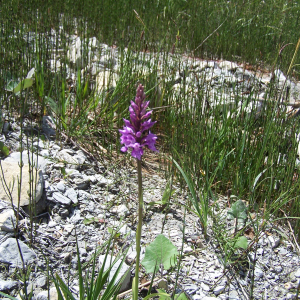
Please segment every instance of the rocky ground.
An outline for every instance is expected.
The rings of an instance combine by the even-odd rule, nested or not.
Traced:
[[[0,140],[11,150],[8,158],[1,157],[0,216],[0,291],[16,296],[24,287],[24,281],[20,276],[23,262],[28,269],[28,291],[33,290],[33,299],[47,299],[49,289],[51,299],[57,299],[53,282],[47,278],[49,270],[65,279],[74,295],[78,295],[79,283],[78,279],[77,244],[82,263],[90,262],[97,250],[110,238],[112,229],[118,232],[112,254],[127,251],[124,270],[131,270],[124,284],[124,290],[130,289],[135,257],[135,236],[137,221],[137,174],[133,165],[125,164],[123,159],[95,161],[92,156],[78,145],[66,140],[58,141],[54,138],[56,134],[51,117],[44,117],[42,126],[24,120],[22,137],[20,124],[2,110],[4,122]],[[255,216],[245,224],[248,247],[247,251],[236,250],[231,253],[220,243],[219,234],[228,237],[232,236],[234,225],[227,217],[229,207],[228,198],[218,196],[216,201],[210,203],[213,214],[209,222],[207,239],[205,239],[198,218],[190,211],[184,212],[188,202],[187,193],[175,184],[175,193],[165,207],[160,204],[167,182],[159,171],[145,168],[143,174],[145,213],[142,234],[142,254],[146,246],[162,233],[183,253],[179,273],[177,292],[184,291],[190,299],[249,299],[252,286],[254,299],[296,299],[300,281],[299,248],[289,227],[276,223],[268,223],[253,230],[255,219],[259,225],[259,216]],[[270,73],[247,70],[249,66],[226,61],[207,61],[169,55],[167,70],[165,62],[160,63],[160,79],[171,83],[175,98],[183,89],[202,89],[210,105],[229,105],[232,109],[230,113],[235,114],[242,109],[243,97],[251,92],[254,96],[243,109],[260,111],[266,100],[266,92],[271,84],[275,83],[279,90],[283,89],[282,99],[292,110],[298,107],[299,83],[288,80],[280,70]],[[88,42],[88,60],[84,62],[80,37],[70,36],[68,56],[70,65],[65,66],[72,82],[76,80],[77,73],[71,70],[71,64],[81,66],[83,72],[91,73],[100,94],[108,87],[103,84],[113,72],[110,82],[112,88],[116,87],[119,75],[119,50],[100,43],[93,37]],[[155,287],[172,292],[175,286],[176,269],[163,270],[156,275]],[[143,69],[143,73],[152,72],[151,66],[158,64],[160,54],[136,53],[136,70]],[[49,61],[54,72],[62,66],[58,55]],[[35,212],[33,222],[28,209],[30,199],[34,199]],[[20,197],[18,196],[17,181],[23,163]],[[20,208],[17,221],[11,203],[12,198],[15,210],[20,199]],[[49,44],[53,37],[53,49],[58,39],[55,32],[50,32]],[[29,47],[35,45],[34,34],[27,36]],[[141,283],[151,279],[150,275],[141,272]],[[38,132],[43,133],[47,138],[44,142],[36,137]],[[146,69],[144,60],[151,61],[150,67]],[[20,149],[24,150],[20,164]]]
[[[51,299],[57,298],[52,282],[47,279],[48,269],[69,281],[72,292],[76,295],[79,289],[76,241],[78,245],[80,258],[83,263],[88,262],[100,246],[109,239],[112,227],[119,233],[113,253],[128,250],[124,270],[130,268],[133,275],[135,254],[135,236],[137,221],[137,174],[134,167],[121,163],[122,159],[113,163],[105,160],[101,163],[95,161],[75,143],[71,144],[58,142],[54,140],[43,141],[36,139],[21,138],[18,122],[10,122],[9,129],[0,136],[12,150],[9,157],[1,160],[2,171],[1,180],[9,186],[10,179],[9,175],[19,171],[20,159],[19,144],[23,141],[23,149],[29,144],[38,152],[39,157],[24,150],[22,160],[24,164],[21,196],[22,208],[19,213],[18,234],[16,228],[17,222],[8,197],[4,192],[7,188],[1,187],[0,218],[0,291],[16,296],[25,284],[19,276],[22,263],[17,244],[18,240],[25,265],[32,271],[28,276],[28,290],[32,289],[34,299],[47,299],[48,289],[52,287]],[[145,209],[144,223],[142,233],[142,254],[147,245],[162,233],[171,240],[180,252],[183,245],[183,256],[179,272],[178,291],[184,291],[192,299],[248,299],[252,283],[254,287],[254,299],[296,299],[296,293],[300,280],[300,269],[299,250],[289,229],[276,223],[269,223],[263,230],[254,232],[250,222],[247,226],[248,250],[243,252],[239,250],[226,262],[224,252],[216,238],[216,227],[231,235],[233,224],[227,217],[228,206],[227,199],[220,196],[216,204],[211,203],[216,219],[209,219],[208,239],[204,238],[198,219],[192,212],[184,213],[188,199],[185,192],[175,185],[175,193],[165,209],[159,204],[166,186],[166,181],[158,171],[144,170],[143,177]],[[37,216],[31,224],[28,209],[29,193],[28,186],[29,176],[28,153],[32,164],[38,165],[40,172],[36,172],[36,205]],[[156,275],[156,286],[171,292],[174,288],[176,273],[176,268],[169,271],[164,270]],[[127,276],[124,286],[125,290],[131,287],[131,277]],[[149,281],[150,277],[143,271],[141,275],[141,282]],[[17,205],[17,196],[14,189],[11,193],[15,207]],[[44,126],[45,133],[50,129]]]

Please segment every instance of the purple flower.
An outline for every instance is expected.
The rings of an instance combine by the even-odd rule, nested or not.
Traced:
[[[132,149],[131,155],[139,160],[143,154],[143,149],[146,145],[150,150],[158,151],[155,147],[157,136],[148,130],[157,122],[152,122],[150,118],[152,111],[146,111],[149,105],[149,101],[144,101],[145,99],[144,87],[140,84],[137,89],[135,101],[131,101],[131,106],[129,107],[130,117],[130,121],[125,119],[124,120],[125,125],[122,130],[118,130],[121,134],[121,144],[125,144],[121,149],[122,152],[126,152],[128,149]]]

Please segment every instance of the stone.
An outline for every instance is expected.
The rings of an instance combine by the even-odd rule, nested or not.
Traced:
[[[278,274],[282,272],[283,270],[282,266],[279,265],[274,267],[274,271]]]
[[[75,178],[74,177],[73,182],[76,186],[75,189],[80,190],[87,190],[90,186],[90,182],[89,178],[83,177],[81,178]]]
[[[94,176],[95,176],[98,182],[98,185],[101,187],[106,187],[112,185],[113,181],[109,179],[108,179],[103,176],[99,174],[95,174]]]
[[[79,222],[85,218],[81,217],[80,212],[80,210],[76,209],[75,211],[74,209],[72,216],[70,218],[70,222],[74,224],[76,224],[81,223]]]
[[[298,268],[294,275],[295,277],[300,278],[300,268]]]
[[[274,74],[281,85],[283,85],[286,80],[286,78],[282,71],[279,69],[275,69],[274,72]]]
[[[214,288],[214,294],[217,295],[218,295],[224,292],[225,288],[225,285],[221,285]]]
[[[37,278],[35,284],[36,282],[36,286],[41,288],[43,289],[47,287],[47,277],[45,276],[41,276]]]
[[[234,71],[239,67],[238,64],[235,63],[230,61],[222,61],[218,63],[219,67],[219,68],[224,69],[222,68],[227,69],[231,71]]]
[[[69,264],[71,262],[72,258],[72,254],[69,252],[65,253],[64,253],[59,257],[65,262],[63,263]]]
[[[37,140],[39,141],[35,141],[33,144],[33,147],[37,148],[38,150],[39,148],[39,154],[44,157],[45,156],[49,156],[49,152],[48,150],[44,150],[45,147],[46,149],[47,145],[43,140]]]
[[[18,267],[22,267],[23,266],[22,261],[16,239],[14,238],[8,238],[6,241],[1,244],[0,245],[0,262],[3,263]],[[36,255],[34,251],[27,246],[26,244],[19,240],[18,242],[21,250],[25,265],[26,265],[32,262],[36,259]]]
[[[20,152],[12,152],[8,157],[4,159],[5,162],[18,163],[17,168],[19,172],[20,170],[21,155],[22,155],[22,163],[28,167],[23,167],[22,171],[27,170],[25,171],[30,170],[28,166],[30,161],[31,166],[34,170],[34,173],[36,169],[41,169],[44,173],[48,165],[52,163],[50,160],[40,155],[36,155],[35,153],[30,152],[28,153],[25,149],[22,153]],[[29,159],[28,157],[29,154]]]
[[[157,287],[160,289],[164,289],[166,292],[168,289],[168,283],[166,279],[160,279],[157,283]]]
[[[258,267],[255,267],[254,274],[256,280],[262,278],[264,274],[262,270]]]
[[[113,214],[117,214],[120,217],[124,216],[127,211],[128,213],[128,207],[127,209],[126,205],[122,204],[118,206],[116,206],[111,208],[110,212]]]
[[[7,134],[9,132],[10,128],[10,123],[8,122],[4,122],[2,130],[3,134]]]
[[[110,192],[115,195],[117,195],[120,191],[121,190],[117,187],[113,187],[115,188],[110,189]]]
[[[77,256],[75,257],[73,257],[73,259],[71,261],[72,268],[76,270],[78,269],[78,260]]]
[[[16,218],[13,209],[8,209],[10,210],[6,210],[1,213],[0,214],[0,228],[2,231],[9,232],[14,232],[16,224]]]
[[[74,290],[76,294],[77,293],[78,294],[80,290],[79,286],[77,285],[73,285],[72,288],[73,292]]]
[[[79,248],[79,252],[80,256],[86,257],[87,256],[87,252],[85,248]]]
[[[183,251],[185,255],[186,254],[193,252],[193,249],[189,246],[184,245]]]
[[[59,210],[59,215],[63,218],[67,218],[69,215],[69,210],[65,208]]]
[[[65,231],[69,234],[72,232],[75,227],[73,224],[67,224],[63,226]]]
[[[122,292],[130,288],[130,270],[128,270],[128,267],[124,262],[120,269],[115,282],[116,282],[122,278],[125,274],[124,280],[122,284],[119,292]],[[109,281],[111,281],[117,270],[122,262],[122,260],[118,259],[112,267],[109,276]],[[113,264],[115,258],[110,256],[112,255],[107,255],[107,257],[104,268],[105,272],[110,266],[110,265],[111,260]],[[100,269],[104,262],[105,256],[105,255],[100,255],[99,258],[99,265]],[[127,272],[127,275],[125,275],[126,272]]]
[[[78,192],[78,197],[80,201],[88,201],[92,199],[91,193],[90,195],[89,193],[79,189]]]
[[[63,163],[55,163],[53,166],[53,168],[60,170],[65,167],[65,164]],[[66,174],[67,175],[68,175],[67,171]]]
[[[48,226],[49,228],[57,226],[57,223],[54,221],[49,221]]]
[[[205,291],[209,291],[210,289],[209,285],[208,285],[203,282],[201,282],[200,287]]]
[[[62,193],[64,193],[66,189],[65,185],[61,180],[56,186],[57,190]]]
[[[269,241],[271,244],[271,246],[273,249],[279,246],[280,244],[280,238],[275,238],[272,236],[268,236]]]
[[[86,158],[84,154],[80,149],[77,153],[77,154],[74,155],[74,157],[77,161],[79,165],[83,165],[86,159]]]
[[[295,288],[294,287],[293,283],[289,282],[287,282],[284,284],[284,288],[288,290]]]
[[[11,290],[16,288],[17,286],[18,288],[19,283],[18,281],[6,280],[0,280],[0,291],[3,292],[9,292]]]
[[[78,204],[77,192],[72,188],[71,188],[67,189],[67,190],[64,195],[70,199],[71,199],[72,203],[76,205],[77,204]]]
[[[80,68],[81,68],[83,64],[82,60],[81,41],[80,37],[77,37],[73,35],[73,36],[70,37],[71,41],[71,42],[69,46],[69,50],[67,52],[67,56],[70,62]]]
[[[257,255],[263,255],[264,253],[264,249],[263,248],[259,248],[257,251]]]
[[[136,246],[134,245],[132,245],[128,251],[127,254],[126,259],[126,263],[130,265],[131,264],[135,261],[136,257]],[[146,249],[145,247],[141,247],[140,254],[140,260],[142,261],[145,255],[145,251]]]
[[[78,170],[74,169],[65,168],[65,172],[66,176],[68,176],[73,179],[74,178],[78,176],[81,176],[80,172]]]
[[[71,199],[67,197],[66,197],[60,193],[58,192],[54,192],[52,196],[53,197],[53,201],[60,204],[70,206],[71,202]]]
[[[233,290],[234,291],[230,291],[229,294],[229,298],[227,299],[232,300],[240,300],[240,299],[239,295],[237,291]]]
[[[56,156],[60,161],[61,162],[66,164],[67,168],[76,169],[79,167],[77,159],[70,155],[66,149],[62,149],[64,150],[59,151]]]
[[[135,236],[135,232],[134,232],[126,225],[122,225],[124,226],[120,227],[119,232],[120,233],[124,236],[128,234],[129,233],[131,234],[132,232]]]
[[[17,162],[9,162],[5,160],[1,162],[3,171],[3,175],[0,171],[0,181],[4,180],[9,188],[12,198],[14,205],[18,206],[18,179],[20,176],[20,168]],[[29,196],[30,188],[30,180],[29,165],[25,164],[23,165],[22,172],[21,192],[20,199],[20,207],[28,207],[32,200]],[[38,170],[37,174],[33,170],[33,186],[34,184],[33,198],[36,203],[36,210],[40,213],[44,208],[43,202],[40,202],[40,205],[37,204],[41,198],[43,193],[43,175],[42,170]],[[1,183],[0,194],[0,199],[6,201],[10,203],[11,201],[10,197],[6,193],[7,189],[3,187],[3,183]]]
[[[184,284],[183,287],[184,285],[184,290],[190,295],[197,293],[195,292],[200,288],[197,285],[193,284]]]
[[[49,292],[47,291],[43,291],[39,293],[36,297],[37,300],[58,300],[58,296],[57,291],[55,287],[51,287]],[[51,297],[48,297],[49,296]]]
[[[15,141],[20,141],[20,133],[15,132],[11,132],[7,134],[7,138],[17,140]]]

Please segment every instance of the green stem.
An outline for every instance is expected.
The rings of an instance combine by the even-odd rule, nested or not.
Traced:
[[[136,266],[134,283],[133,290],[133,299],[136,300],[138,299],[138,295],[139,277],[140,254],[140,244],[142,227],[143,213],[143,204],[142,183],[142,175],[141,164],[141,160],[137,160],[138,178],[138,196],[139,200],[138,215],[138,223],[136,237],[136,250],[137,254],[136,259]]]

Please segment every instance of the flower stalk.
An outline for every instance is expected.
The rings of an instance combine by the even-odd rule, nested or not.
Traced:
[[[141,160],[137,160],[138,181],[138,198],[139,202],[138,207],[138,223],[136,235],[136,254],[137,252],[136,260],[135,281],[135,285],[133,291],[133,299],[136,300],[138,299],[139,272],[140,258],[140,252],[141,246],[140,244],[142,227],[143,213],[143,203],[142,182],[142,177]]]
[[[136,236],[136,265],[135,276],[132,287],[134,300],[138,300],[139,273],[141,244],[140,246],[141,237],[143,214],[143,202],[142,179],[141,159],[144,152],[143,148],[147,147],[151,150],[158,151],[155,146],[157,136],[148,130],[157,122],[152,122],[150,118],[152,111],[147,111],[149,101],[145,101],[146,96],[144,92],[144,86],[138,85],[135,101],[131,101],[131,104],[129,108],[130,116],[130,121],[125,119],[124,120],[125,125],[122,130],[118,130],[121,134],[121,144],[125,145],[121,149],[122,152],[126,152],[131,149],[131,155],[137,159],[138,183],[138,222]]]

